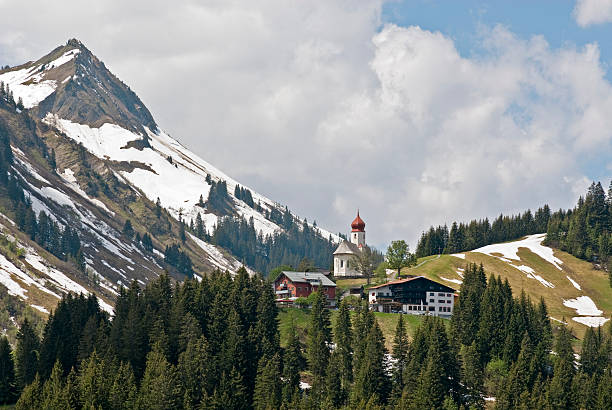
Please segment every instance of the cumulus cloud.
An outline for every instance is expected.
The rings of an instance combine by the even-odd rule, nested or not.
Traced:
[[[164,2],[105,2],[86,9],[77,1],[55,4],[42,1],[7,2],[0,4],[3,24],[0,28],[0,65],[36,58],[73,35],[79,38],[144,99],[162,128],[230,175],[333,231],[346,231],[358,206],[367,224],[368,240],[381,247],[393,239],[404,238],[414,244],[420,232],[432,224],[518,211],[548,202],[553,208],[571,206],[588,182],[586,171],[591,160],[610,158],[612,89],[605,77],[597,46],[552,48],[540,37],[522,39],[500,25],[483,31],[478,40],[479,55],[461,56],[450,36],[416,27],[380,26],[381,4],[370,0],[287,1],[283,0],[182,2],[170,7]]]
[[[583,27],[599,24],[612,22],[612,0],[578,0],[573,13],[577,24]]]

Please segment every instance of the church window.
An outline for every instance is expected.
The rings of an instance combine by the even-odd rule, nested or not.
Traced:
[[[340,260],[340,266],[342,269],[343,265],[344,260]]]

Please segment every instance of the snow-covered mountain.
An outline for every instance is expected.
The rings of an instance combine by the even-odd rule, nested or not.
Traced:
[[[1,202],[0,231],[19,250],[19,255],[0,248],[0,282],[14,295],[43,311],[52,309],[60,294],[68,290],[96,292],[110,306],[119,287],[135,280],[144,283],[169,267],[162,262],[164,247],[180,241],[182,219],[188,226],[200,215],[209,236],[222,217],[231,216],[251,221],[254,228],[263,237],[284,231],[278,216],[287,214],[286,208],[236,181],[187,149],[160,128],[144,104],[132,90],[118,79],[80,41],[72,39],[37,61],[0,70],[0,82],[9,93],[0,98],[0,128],[9,138],[14,159],[9,175],[18,180],[36,216],[43,210],[61,229],[72,228],[79,233],[86,268],[79,270],[74,265],[54,256],[20,229],[8,201]],[[188,232],[180,248],[191,258],[196,275],[215,269],[235,271],[243,264],[232,253]],[[153,249],[146,250],[137,242],[125,237],[122,230],[128,218],[139,235],[153,233]],[[208,205],[211,189],[220,184],[227,188],[227,207],[220,209]],[[338,242],[338,236],[318,227],[307,226],[327,241]],[[290,214],[297,226],[305,226],[297,216]]]

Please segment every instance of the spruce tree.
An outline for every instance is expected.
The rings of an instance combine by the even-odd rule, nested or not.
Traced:
[[[352,394],[352,401],[355,403],[361,400],[368,400],[372,395],[376,395],[382,402],[386,401],[389,389],[389,381],[386,372],[386,367],[385,356],[387,352],[384,345],[384,338],[377,321],[374,321],[368,332],[366,340],[363,359],[360,362],[360,367],[356,368],[356,372],[355,382]]]
[[[280,361],[279,355],[276,354],[271,358],[264,356],[260,359],[257,372],[253,397],[253,405],[256,410],[276,409],[280,406],[281,400],[281,384]]]
[[[34,379],[38,369],[38,354],[40,346],[39,338],[27,319],[25,319],[17,335],[17,344],[15,354],[15,373],[18,389],[21,390],[27,385],[31,383]]]
[[[574,355],[571,344],[571,334],[565,326],[560,326],[555,346],[555,350],[557,354],[553,372],[553,377],[551,380],[548,401],[549,405],[554,408],[572,408],[574,400],[570,386],[575,372],[574,365]]]
[[[352,346],[353,340],[350,317],[348,307],[346,300],[343,300],[340,305],[334,330],[334,341],[336,345],[335,350],[338,357],[337,359],[337,363],[339,367],[341,387],[348,390],[353,379],[353,370],[352,366],[353,358],[353,348]]]
[[[71,409],[65,393],[63,378],[63,372],[60,362],[56,361],[49,378],[45,382],[42,389],[41,404],[41,408],[52,410],[58,410]]]
[[[154,409],[159,409],[178,408],[182,400],[180,393],[178,379],[175,368],[168,361],[157,345],[153,349],[147,356],[147,362],[141,385],[138,399],[138,403],[141,408]]]
[[[305,360],[302,353],[302,346],[297,336],[295,324],[292,317],[291,319],[289,331],[287,345],[283,353],[283,377],[284,381],[283,394],[283,400],[287,403],[291,403],[299,391],[300,377],[300,371],[303,370]]]
[[[399,315],[398,324],[397,322],[393,343],[392,354],[394,361],[392,376],[392,390],[394,398],[398,401],[401,396],[404,389],[404,373],[407,365],[408,357],[409,341],[404,322],[403,315]]]
[[[38,409],[42,408],[41,398],[42,388],[40,378],[38,374],[36,374],[34,380],[30,384],[26,385],[21,394],[15,406],[15,410],[25,410]]]
[[[483,397],[484,391],[484,371],[482,367],[480,356],[476,348],[476,342],[473,342],[473,344],[469,346],[462,346],[461,359],[462,364],[461,373],[461,379],[465,391],[466,405],[470,408],[484,408],[484,401]]]
[[[311,311],[310,330],[308,339],[307,354],[309,368],[313,375],[313,392],[317,393],[323,386],[324,379],[330,354],[329,347],[328,347],[331,342],[329,312],[325,306],[325,297],[320,293],[315,291]]]
[[[6,336],[2,336],[0,339],[0,405],[9,404],[14,403],[17,397],[17,391],[15,381],[15,370],[12,356],[11,347]]]

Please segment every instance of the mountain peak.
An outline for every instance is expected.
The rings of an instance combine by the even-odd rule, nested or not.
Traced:
[[[50,114],[81,124],[98,127],[106,123],[115,124],[146,137],[145,127],[153,131],[158,129],[153,117],[144,104],[132,90],[112,73],[108,69],[79,39],[72,38],[35,62],[30,62],[0,72],[0,80],[9,86],[14,93],[15,99],[22,98],[25,108],[30,109],[41,119]]]

